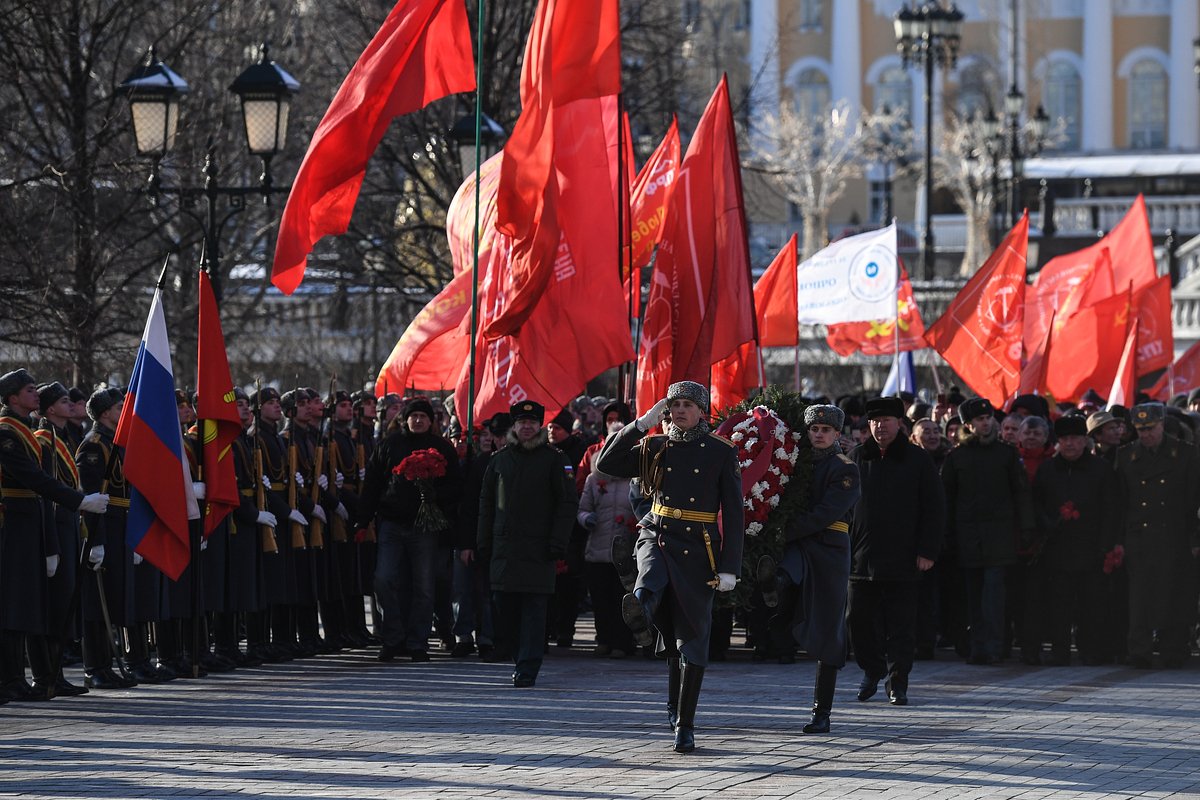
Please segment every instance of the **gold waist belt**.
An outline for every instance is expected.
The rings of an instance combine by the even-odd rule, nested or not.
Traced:
[[[826,526],[828,530],[849,534],[849,523],[842,521],[838,521]]]
[[[669,507],[658,503],[653,503],[651,511],[652,513],[662,517],[698,522],[712,523],[717,521],[717,514],[712,512],[704,512],[687,510]]]
[[[0,498],[7,499],[36,499],[40,496],[35,492],[31,490],[11,488],[5,488],[0,491]]]
[[[240,496],[247,497],[255,497],[256,493],[256,489],[239,489]]]
[[[275,491],[284,491],[286,488],[286,484],[282,483],[270,483],[270,490]]]
[[[127,509],[130,507],[130,500],[126,498],[109,497],[108,505],[110,506]]]

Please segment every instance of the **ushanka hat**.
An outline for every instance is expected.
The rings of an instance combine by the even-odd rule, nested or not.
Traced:
[[[68,389],[60,382],[53,382],[40,385],[38,388],[39,406],[39,411],[44,415],[49,408],[64,397],[69,399],[70,393]]]
[[[1135,405],[1132,410],[1132,417],[1133,425],[1137,428],[1148,428],[1164,421],[1165,414],[1163,404],[1159,403],[1142,403],[1144,404]]]
[[[961,422],[968,423],[974,419],[983,416],[993,416],[996,410],[987,398],[972,398],[963,402],[959,406],[959,417]]]
[[[0,404],[3,404],[11,395],[19,393],[25,386],[37,383],[27,370],[22,368],[7,373],[0,377]]]
[[[88,400],[86,408],[88,415],[91,419],[96,420],[123,399],[124,394],[120,389],[112,388],[96,390]]]
[[[690,381],[680,381],[669,386],[666,397],[668,401],[683,399],[689,400],[701,407],[704,411],[708,411],[710,401],[708,389],[696,382]]]
[[[845,415],[841,408],[834,405],[824,404],[814,404],[807,407],[804,413],[804,424],[808,426],[819,424],[832,426],[836,431],[841,431],[844,424]]]

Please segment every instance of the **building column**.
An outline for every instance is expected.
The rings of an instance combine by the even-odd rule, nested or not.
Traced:
[[[751,121],[763,114],[778,115],[780,110],[780,87],[778,11],[778,0],[753,0],[751,8],[749,53],[748,57],[752,87],[749,100]],[[768,145],[760,131],[750,132],[756,145],[762,148]]]
[[[1114,147],[1113,128],[1114,113],[1113,102],[1114,67],[1113,63],[1112,0],[1088,0],[1083,17],[1083,50],[1084,68],[1082,77],[1083,87],[1081,136],[1083,151],[1101,151],[1110,150]]]
[[[832,4],[832,18],[830,39],[832,72],[831,79],[831,99],[835,104],[843,100],[848,104],[851,121],[856,120],[862,105],[862,84],[860,28],[860,0],[842,0]]]
[[[1194,60],[1192,40],[1200,22],[1200,7],[1195,0],[1172,0],[1170,15],[1170,59],[1168,109],[1169,116],[1168,147],[1179,150],[1194,150],[1200,147],[1200,97],[1194,73]]]

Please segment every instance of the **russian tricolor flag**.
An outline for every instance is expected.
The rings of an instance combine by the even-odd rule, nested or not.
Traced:
[[[126,543],[173,580],[177,580],[190,561],[188,520],[201,517],[192,487],[177,410],[172,365],[160,287],[156,289],[149,316],[136,359],[120,421],[115,434],[115,443],[125,447],[124,473],[131,487],[130,507],[126,527]]]

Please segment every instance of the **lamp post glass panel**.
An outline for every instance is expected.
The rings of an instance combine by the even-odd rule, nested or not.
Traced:
[[[960,45],[963,15],[955,5],[944,6],[939,3],[927,3],[919,6],[904,5],[893,19],[897,49],[905,67],[920,66],[924,71],[925,146],[924,151],[924,213],[921,255],[921,278],[927,281],[933,277],[932,184],[933,180],[932,159],[933,114],[932,107],[934,65],[947,69],[955,66]]]
[[[139,155],[154,159],[147,191],[154,198],[161,194],[177,196],[187,204],[202,198],[207,202],[202,265],[209,273],[218,302],[223,294],[219,264],[219,234],[223,225],[244,207],[246,195],[258,194],[268,203],[271,195],[290,193],[291,186],[274,187],[269,162],[285,145],[291,97],[301,86],[290,74],[270,60],[266,43],[260,46],[258,61],[243,71],[231,85],[230,90],[240,98],[248,152],[263,158],[263,171],[256,186],[220,185],[215,150],[210,141],[203,169],[204,181],[202,186],[163,186],[159,174],[159,164],[172,150],[178,129],[180,98],[189,91],[186,81],[158,58],[154,48],[150,47],[144,62],[117,88],[129,98],[136,147]],[[217,205],[221,197],[229,198],[229,211],[223,217],[219,213]]]
[[[449,130],[448,137],[457,149],[464,176],[470,175],[477,167],[477,151],[479,162],[485,162],[498,151],[505,137],[505,130],[494,120],[481,112],[479,122],[478,150],[476,136],[476,117],[472,114],[461,117]]]

